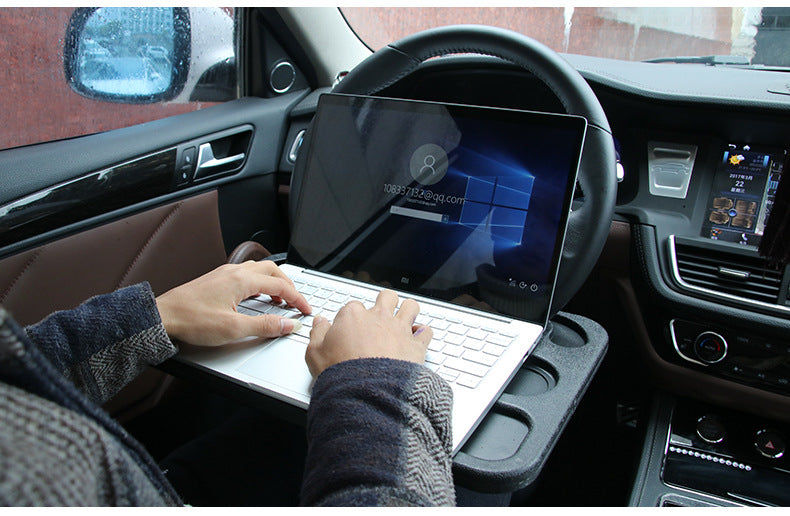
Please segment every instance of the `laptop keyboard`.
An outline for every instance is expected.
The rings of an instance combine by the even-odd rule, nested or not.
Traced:
[[[420,301],[421,311],[414,323],[432,327],[433,335],[426,354],[425,365],[452,384],[474,389],[517,336],[508,330],[507,324],[492,319],[465,313],[460,314],[442,306],[434,305]],[[302,275],[292,279],[298,291],[303,294],[313,309],[311,316],[304,316],[297,310],[285,304],[274,304],[269,296],[263,295],[243,301],[237,309],[241,314],[256,315],[266,313],[299,319],[304,326],[295,333],[308,339],[314,316],[319,315],[331,321],[343,306],[353,300],[361,301],[368,309],[374,305],[378,292],[353,285],[340,284],[310,275]]]

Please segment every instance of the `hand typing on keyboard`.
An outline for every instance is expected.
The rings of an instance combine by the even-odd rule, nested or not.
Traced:
[[[414,324],[419,312],[419,304],[412,299],[405,299],[398,309],[399,297],[393,291],[385,290],[379,293],[374,305],[368,309],[359,301],[350,301],[338,311],[332,322],[318,315],[313,322],[306,358],[311,374],[316,377],[327,368],[343,361],[359,358],[368,358],[381,357],[423,363],[428,345],[433,333],[430,327]]]
[[[293,319],[270,314],[259,317],[251,317],[237,312],[236,307],[242,300],[264,293],[277,303],[284,302],[306,315],[312,313],[312,308],[303,295],[297,292],[293,281],[272,262],[266,261],[255,262],[250,261],[236,265],[224,265],[192,281],[171,290],[157,297],[156,301],[164,327],[170,337],[189,344],[204,346],[216,346],[251,336],[262,337],[274,337],[298,330],[301,323]]]

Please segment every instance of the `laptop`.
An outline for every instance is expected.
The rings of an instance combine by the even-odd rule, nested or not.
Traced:
[[[303,148],[301,181],[293,183],[291,195],[299,195],[293,215],[291,241],[283,269],[318,314],[332,320],[336,311],[354,298],[371,307],[382,287],[397,291],[401,299],[414,298],[422,308],[416,323],[430,325],[434,333],[424,364],[451,383],[453,391],[453,455],[461,448],[531,352],[546,329],[586,126],[584,117],[355,95],[323,94]],[[267,312],[301,319],[304,327],[298,333],[269,340],[250,339],[214,349],[185,347],[175,359],[301,408],[308,408],[313,380],[304,360],[313,315],[305,317],[288,306],[274,305],[267,295],[243,301],[237,310],[252,316]]]

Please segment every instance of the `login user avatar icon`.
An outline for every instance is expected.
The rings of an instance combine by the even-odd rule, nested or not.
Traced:
[[[413,178],[421,184],[427,186],[435,184],[441,180],[446,174],[448,167],[448,159],[447,154],[441,146],[435,144],[429,143],[417,148],[412,155],[410,162],[410,171]]]

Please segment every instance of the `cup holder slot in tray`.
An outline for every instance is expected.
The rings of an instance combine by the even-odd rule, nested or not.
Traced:
[[[553,366],[541,359],[533,357],[530,357],[516,374],[504,391],[506,394],[518,396],[532,396],[545,393],[553,389],[557,384],[557,380],[558,374]]]
[[[484,493],[502,493],[515,491],[531,484],[537,477],[603,359],[608,345],[608,336],[600,325],[586,318],[561,312],[552,319],[551,326],[469,440],[454,457],[453,471],[456,484],[465,488]]]

